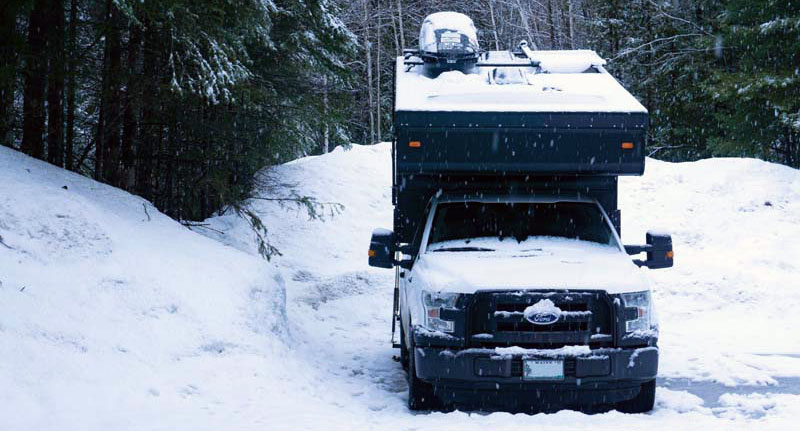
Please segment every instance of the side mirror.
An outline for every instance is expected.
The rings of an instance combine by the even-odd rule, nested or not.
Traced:
[[[649,232],[646,235],[646,242],[649,248],[646,252],[647,258],[645,262],[647,267],[653,269],[668,268],[673,266],[673,257],[674,255],[671,238],[670,234],[657,234]]]
[[[648,258],[644,261],[635,258],[633,262],[639,266],[646,266],[651,269],[669,268],[673,266],[673,251],[671,237],[669,234],[660,234],[649,232],[646,235],[646,241],[647,245],[626,245],[625,247],[627,254],[638,254],[645,251]]]
[[[374,267],[387,268],[393,268],[394,264],[395,238],[394,232],[386,229],[375,229],[372,234],[368,255],[369,257],[369,265]]]

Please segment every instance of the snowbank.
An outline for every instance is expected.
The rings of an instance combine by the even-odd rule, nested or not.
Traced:
[[[800,170],[752,159],[718,158],[678,164],[648,160],[644,177],[623,177],[620,181],[620,207],[622,211],[622,234],[625,243],[642,243],[647,229],[671,232],[675,251],[675,268],[650,272],[654,287],[654,300],[660,316],[662,359],[659,372],[666,376],[718,381],[727,385],[775,383],[774,377],[800,374],[800,359],[779,355],[787,353],[800,353],[800,340],[796,328],[800,327],[800,262]]]
[[[252,374],[276,367],[270,355],[283,350],[282,343],[288,336],[284,300],[284,284],[278,272],[258,259],[192,232],[157,211],[143,199],[0,147],[0,368],[0,429],[7,431],[18,429],[140,429],[143,424],[171,423],[163,418],[181,416],[200,409],[197,399],[210,401],[225,392],[217,392],[238,379],[235,373],[221,380],[216,376],[224,369],[248,371],[247,380],[253,379]]]

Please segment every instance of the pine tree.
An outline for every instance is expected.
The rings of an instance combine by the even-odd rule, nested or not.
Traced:
[[[26,1],[23,0],[11,0],[4,2],[4,6],[0,8],[0,145],[13,145],[14,105],[16,88],[17,70],[19,62],[19,54],[24,47],[23,36],[17,31],[17,17]]]
[[[26,59],[23,112],[24,120],[21,150],[36,158],[43,159],[45,154],[43,137],[45,128],[45,91],[47,71],[46,42],[46,28],[48,0],[35,0],[30,15],[28,26],[27,52]]]
[[[730,0],[722,18],[724,34],[722,49],[724,53],[720,70],[716,73],[713,87],[718,108],[716,118],[720,125],[719,135],[710,140],[714,154],[725,155],[755,156],[780,162],[795,167],[800,166],[800,2],[791,0]]]
[[[50,0],[47,16],[47,55],[48,67],[47,100],[48,115],[47,128],[47,161],[59,167],[64,167],[64,94],[66,69],[65,58],[65,13],[63,0]]]

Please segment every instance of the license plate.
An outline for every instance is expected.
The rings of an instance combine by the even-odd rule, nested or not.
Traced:
[[[564,371],[563,360],[550,360],[528,359],[523,359],[523,378],[526,380],[564,380]]]

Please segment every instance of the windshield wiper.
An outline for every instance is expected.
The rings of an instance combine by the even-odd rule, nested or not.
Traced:
[[[445,247],[439,248],[431,251],[438,252],[442,251],[453,252],[467,252],[471,251],[488,252],[495,251],[494,249],[481,247]]]

